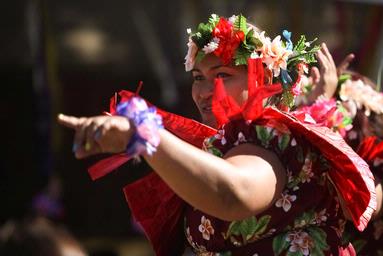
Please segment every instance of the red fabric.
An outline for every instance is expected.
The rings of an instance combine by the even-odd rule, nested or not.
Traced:
[[[383,159],[383,141],[379,143],[377,143],[377,137],[373,136],[364,139],[360,145],[357,151],[357,152],[365,161],[370,162],[374,161],[377,157]]]
[[[181,255],[183,251],[184,243],[183,225],[181,216],[182,216],[185,204],[161,179],[157,174],[153,172],[145,177],[135,182],[124,187],[124,193],[132,213],[136,220],[143,228],[155,251],[157,256]]]
[[[357,229],[361,231],[364,230],[373,212],[376,208],[376,194],[373,176],[366,162],[356,154],[348,144],[343,140],[341,136],[333,132],[326,127],[320,127],[315,125],[303,123],[293,117],[274,108],[266,108],[262,117],[267,120],[275,120],[280,123],[285,124],[289,129],[298,133],[304,134],[307,139],[321,151],[325,158],[329,161],[333,168],[329,173],[329,175],[337,189],[338,194],[343,200],[351,216],[353,222]]]

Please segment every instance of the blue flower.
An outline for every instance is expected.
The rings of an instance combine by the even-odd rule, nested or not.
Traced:
[[[293,50],[293,44],[291,40],[291,35],[292,33],[286,30],[283,30],[283,35],[287,42],[286,49],[289,50]]]
[[[281,77],[282,83],[285,88],[291,83],[292,83],[292,80],[287,71],[288,70],[282,69],[281,70]]]

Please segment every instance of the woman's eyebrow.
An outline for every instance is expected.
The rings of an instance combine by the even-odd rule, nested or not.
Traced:
[[[213,70],[217,69],[221,67],[227,67],[229,66],[225,65],[220,64],[209,68],[209,70]],[[193,72],[193,71],[196,72],[201,72],[201,70],[197,68],[194,68],[190,71]]]
[[[221,65],[214,66],[210,68],[210,70],[214,70],[219,68],[222,67],[226,67],[226,65],[225,65],[219,64]]]

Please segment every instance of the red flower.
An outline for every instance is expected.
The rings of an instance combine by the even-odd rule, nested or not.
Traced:
[[[219,44],[218,48],[214,52],[214,54],[221,59],[224,65],[229,64],[234,55],[235,50],[237,49],[240,43],[244,41],[245,36],[243,31],[233,31],[233,25],[226,20],[226,19],[221,17],[217,25],[213,30],[213,37],[219,38]]]

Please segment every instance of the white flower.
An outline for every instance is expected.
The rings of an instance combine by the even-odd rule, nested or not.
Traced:
[[[191,28],[187,28],[186,32],[187,30],[187,34],[189,34],[189,36],[192,32]]]
[[[238,145],[243,142],[247,142],[246,138],[242,132],[239,132],[238,134],[238,138],[236,142],[233,144],[237,146]]]
[[[267,66],[269,69],[273,71],[274,77],[278,77],[280,73],[280,69],[287,69],[287,62],[288,58],[292,53],[292,51],[287,49],[282,43],[281,38],[281,36],[276,36],[270,44],[268,40],[265,40],[265,42],[262,48],[262,55],[263,61]]]
[[[193,42],[191,38],[189,36],[189,41],[187,45],[188,47],[188,51],[186,56],[185,57],[185,68],[186,72],[191,71],[194,67],[196,56],[198,49],[197,45]]]
[[[281,194],[281,198],[277,200],[275,204],[277,208],[282,207],[285,212],[288,212],[293,204],[291,202],[295,201],[297,197],[296,195],[290,195],[285,192]]]
[[[228,20],[228,21],[230,24],[234,24],[237,17],[236,15],[232,15]]]
[[[210,240],[210,236],[213,235],[214,235],[214,229],[211,224],[211,221],[204,216],[202,216],[201,219],[201,223],[198,228],[198,229],[202,234],[203,239],[208,240]]]
[[[225,145],[227,141],[225,137],[224,138],[225,132],[225,130],[223,129],[218,130],[218,133],[215,135],[214,136],[216,139],[221,140],[221,144],[224,145]]]
[[[214,37],[209,43],[202,48],[202,49],[206,55],[207,54],[208,54],[215,51],[218,47],[219,45],[220,39],[216,37]]]
[[[253,51],[250,56],[251,59],[256,59],[260,57],[260,56],[257,51]]]

